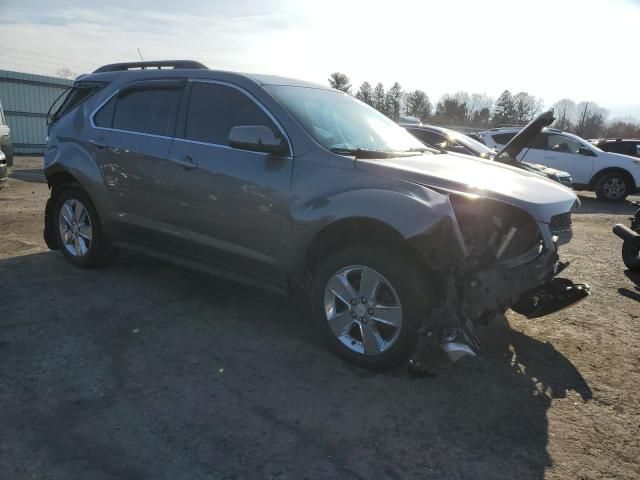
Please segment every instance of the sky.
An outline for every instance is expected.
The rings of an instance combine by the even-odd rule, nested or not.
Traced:
[[[228,0],[206,1],[184,0],[116,0],[96,2],[89,0],[0,0],[0,69],[52,75],[62,66],[80,75],[107,63],[139,60],[138,48],[145,59],[195,59],[215,69],[283,75],[326,84],[330,72],[339,71],[349,75],[355,90],[365,80],[373,84],[381,82],[388,88],[397,80],[405,90],[423,89],[434,102],[443,94],[461,91],[484,93],[496,97],[505,89],[527,92],[542,98],[547,106],[562,98],[596,102],[610,111],[610,118],[632,116],[640,120],[640,63],[637,56],[640,27],[640,0],[537,0],[430,1],[396,0],[389,2],[346,0],[299,1],[293,0]]]

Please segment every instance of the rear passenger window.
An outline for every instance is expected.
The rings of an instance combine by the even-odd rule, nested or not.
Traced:
[[[231,128],[237,126],[260,125],[270,127],[277,136],[279,131],[267,114],[248,96],[236,89],[225,85],[209,83],[201,83],[197,82],[193,84],[187,112],[184,138],[208,143],[228,146],[228,139]]]
[[[106,103],[93,117],[94,123],[97,127],[110,128],[121,130],[165,136],[173,136],[173,127],[179,105],[181,93],[181,85],[171,82],[170,86],[166,84],[142,85],[125,89]]]

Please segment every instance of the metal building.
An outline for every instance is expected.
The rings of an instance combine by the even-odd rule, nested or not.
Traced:
[[[74,82],[73,81],[54,77],[0,70],[0,102],[4,110],[6,121],[10,128],[14,151],[17,154],[43,154],[46,146],[47,127],[46,122],[47,111],[55,99]]]

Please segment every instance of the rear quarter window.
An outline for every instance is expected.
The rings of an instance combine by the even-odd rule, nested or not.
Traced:
[[[103,88],[107,84],[102,82],[76,82],[69,90],[56,99],[51,106],[50,111],[54,112],[53,114],[49,113],[48,118],[49,124],[54,123],[77,106],[85,101]]]

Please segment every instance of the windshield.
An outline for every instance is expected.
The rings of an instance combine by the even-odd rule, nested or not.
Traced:
[[[266,88],[291,114],[313,139],[328,150],[337,151],[370,151],[391,153],[417,151],[424,151],[424,145],[401,127],[381,113],[347,94],[336,91],[305,87],[285,86],[267,86]]]

